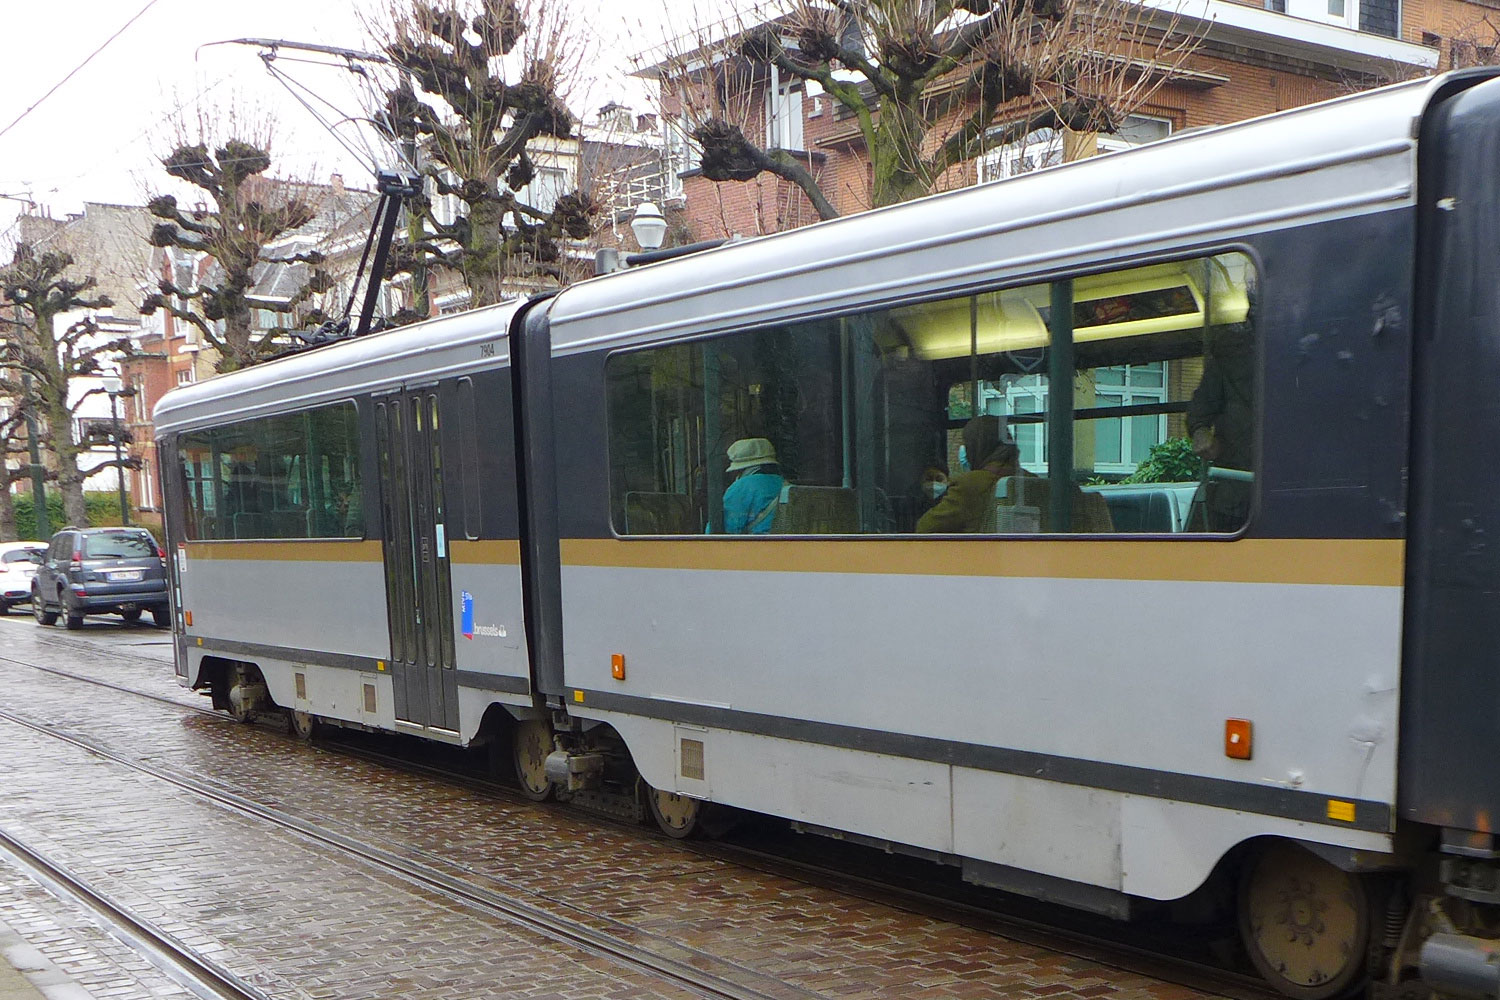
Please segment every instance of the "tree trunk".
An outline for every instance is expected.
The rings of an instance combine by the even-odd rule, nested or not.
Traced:
[[[501,262],[505,237],[501,205],[493,200],[487,200],[470,206],[470,234],[468,251],[463,258],[461,269],[470,292],[469,309],[496,304],[502,299]]]
[[[57,480],[63,501],[65,523],[79,527],[88,527],[88,517],[83,488],[83,478],[78,465],[78,456],[81,450],[73,435],[72,417],[65,403],[61,403],[54,399],[49,401],[48,414],[52,450],[57,462]]]
[[[223,336],[224,349],[215,369],[220,373],[227,373],[253,364],[254,350],[251,338],[252,334],[251,314],[249,309],[225,316],[225,326]]]
[[[922,168],[924,151],[921,147],[929,129],[911,107],[884,97],[881,103],[881,118],[869,140],[872,169],[871,207],[875,208],[904,203],[931,193],[932,179],[924,175]]]
[[[13,480],[9,470],[0,463],[0,541],[8,542],[18,540],[18,533],[16,521],[16,516],[11,487]]]

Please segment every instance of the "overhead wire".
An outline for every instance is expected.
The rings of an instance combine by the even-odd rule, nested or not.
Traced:
[[[148,0],[144,7],[94,50],[61,80],[5,127],[0,129],[0,137],[2,137],[28,116],[85,67],[98,55],[154,6],[160,0]]]
[[[271,59],[263,57],[268,70],[287,90],[349,153],[368,167],[373,175],[380,170],[380,156],[362,132],[358,132],[365,156],[361,158],[339,131],[337,125],[347,122],[356,122],[369,120],[363,117],[345,115],[343,109],[304,84],[273,66]],[[342,117],[336,122],[332,121],[313,107],[298,91],[302,92]],[[349,71],[359,76],[364,76],[363,71],[348,66]],[[313,60],[297,60],[316,64]],[[331,64],[322,63],[325,67]]]

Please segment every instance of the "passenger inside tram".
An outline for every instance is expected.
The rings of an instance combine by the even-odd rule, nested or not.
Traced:
[[[613,355],[605,364],[614,529],[622,535],[693,535],[738,533],[744,511],[730,502],[736,462],[719,457],[759,439],[775,452],[780,495],[751,534],[956,534],[971,535],[1229,533],[1244,528],[1254,476],[1255,334],[1252,319],[1253,264],[1243,253],[1224,254],[897,305],[854,314],[777,323]],[[930,497],[934,456],[955,473],[940,501]],[[971,459],[972,471],[958,474],[960,445]],[[1071,405],[1053,403],[1061,385]]]

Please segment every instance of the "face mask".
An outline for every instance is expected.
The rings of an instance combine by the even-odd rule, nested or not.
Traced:
[[[935,500],[946,492],[947,484],[943,482],[935,481],[923,482],[923,492],[926,498]]]
[[[966,471],[970,470],[969,462],[965,445],[960,444],[958,450],[958,462],[961,468]]]

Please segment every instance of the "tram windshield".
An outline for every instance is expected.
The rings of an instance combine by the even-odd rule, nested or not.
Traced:
[[[1238,532],[1248,519],[1255,466],[1255,275],[1248,256],[1228,253],[718,335],[704,340],[618,353],[607,361],[613,520],[620,534],[1154,534]]]

